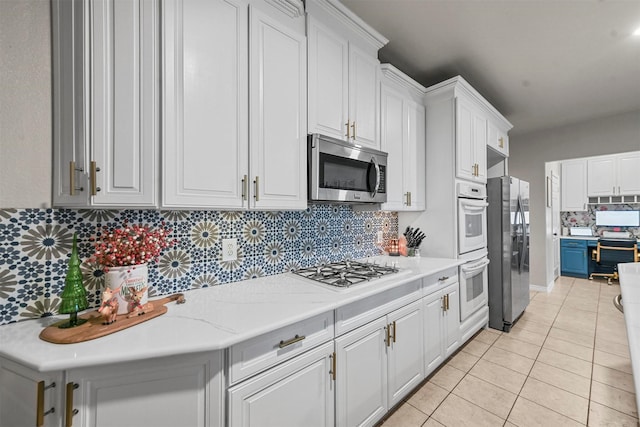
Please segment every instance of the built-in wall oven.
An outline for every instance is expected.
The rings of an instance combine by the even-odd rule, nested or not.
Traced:
[[[486,186],[472,183],[458,183],[458,253],[459,255],[487,248],[487,215]]]
[[[459,258],[468,261],[459,267],[460,299],[460,313],[461,321],[465,320],[479,309],[488,304],[488,267],[489,261],[486,250],[460,256]]]
[[[482,184],[459,182],[457,188],[458,204],[457,208],[458,224],[458,258],[466,262],[459,267],[460,293],[460,316],[462,322],[479,309],[488,304],[488,267],[489,261],[487,255],[487,215],[486,186]]]

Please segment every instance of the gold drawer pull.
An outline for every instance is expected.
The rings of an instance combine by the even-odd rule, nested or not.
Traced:
[[[91,196],[93,196],[97,195],[97,192],[101,191],[101,188],[97,186],[97,172],[101,171],[101,170],[97,165],[95,161],[91,161],[90,164],[90,180],[91,192]]]
[[[393,336],[392,338],[394,344],[396,341],[396,321],[394,321],[392,322],[393,330]]]
[[[336,354],[334,351],[330,357],[332,358],[332,367],[331,372],[332,378],[335,382],[336,378],[336,364],[337,366],[336,359]]]
[[[294,338],[287,340],[288,341],[281,340],[279,344],[279,348],[283,348],[290,345],[303,340],[307,337],[303,335],[301,336],[296,334]]]

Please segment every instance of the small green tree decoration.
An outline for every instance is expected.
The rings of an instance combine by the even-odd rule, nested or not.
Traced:
[[[61,295],[61,302],[59,310],[59,314],[70,314],[69,321],[58,326],[61,328],[68,328],[78,326],[86,322],[86,319],[79,319],[77,315],[79,311],[85,310],[88,306],[86,291],[83,285],[82,273],[80,267],[81,262],[78,256],[77,245],[77,237],[74,232],[72,251],[70,259],[68,264],[69,266],[65,280],[65,286]]]

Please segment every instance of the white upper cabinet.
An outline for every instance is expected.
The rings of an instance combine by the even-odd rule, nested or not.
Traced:
[[[587,187],[589,196],[613,196],[640,195],[640,180],[637,175],[640,168],[640,152],[625,153],[606,156],[593,157],[588,159],[588,183]]]
[[[486,183],[487,118],[482,111],[469,100],[460,95],[456,100],[456,112],[457,116],[456,125],[457,134],[456,147],[456,177],[463,179]]]
[[[311,0],[306,3],[307,7],[308,61],[309,133],[320,133],[358,144],[379,149],[378,122],[378,107],[379,103],[378,80],[379,82],[377,51],[388,41],[336,0]]]
[[[576,159],[561,162],[561,211],[586,211],[588,202],[587,191],[587,159]]]
[[[507,132],[501,128],[492,120],[488,120],[487,125],[487,130],[488,134],[487,141],[487,146],[492,148],[507,158],[509,155],[509,138]]]
[[[503,135],[503,145],[508,131],[512,128],[511,124],[468,83],[462,77],[458,76],[426,89],[425,102],[428,116],[427,125],[427,135],[428,153],[433,153],[432,158],[435,162],[442,161],[448,162],[451,157],[450,147],[455,147],[455,178],[482,183],[486,183],[487,177],[487,145],[493,145],[493,138],[499,139],[499,134]],[[433,155],[437,155],[438,159],[434,160]]]
[[[243,198],[243,179],[248,180],[248,5],[245,0],[165,0],[163,11],[163,40],[165,54],[163,60],[163,206],[219,207],[242,208],[246,202]]]
[[[163,103],[163,207],[215,208],[306,209],[306,45],[302,4],[289,8],[277,1],[249,3],[243,0],[166,0],[163,11],[164,70]]]
[[[425,182],[426,178],[425,169],[426,160],[425,153],[425,109],[421,102],[425,89],[391,65],[384,63],[381,67],[382,73],[380,102],[381,108],[381,150],[388,153],[387,165],[389,173],[387,177],[387,202],[382,205],[384,210],[405,211],[425,210]]]
[[[129,206],[150,207],[157,206],[157,153],[159,130],[158,117],[159,95],[158,63],[159,59],[158,4],[157,0],[99,0],[70,2],[56,0],[52,3],[54,98],[54,206],[91,206],[112,207]]]

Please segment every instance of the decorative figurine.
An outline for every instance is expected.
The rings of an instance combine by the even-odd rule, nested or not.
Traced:
[[[68,328],[78,326],[86,322],[86,319],[79,319],[77,315],[79,311],[85,310],[88,306],[86,291],[83,285],[82,273],[80,267],[81,262],[78,256],[77,245],[77,236],[74,232],[72,251],[68,264],[69,268],[65,280],[65,286],[61,295],[61,302],[59,310],[59,314],[70,314],[69,321],[59,325],[59,328]]]
[[[131,292],[129,297],[128,314],[127,318],[142,315],[153,310],[153,304],[149,303],[143,305],[141,302],[147,290],[146,285],[144,288]]]
[[[104,325],[109,325],[113,323],[117,320],[117,314],[119,306],[117,295],[120,292],[121,288],[113,289],[106,287],[102,294],[102,302],[98,312],[102,314],[103,322]]]

